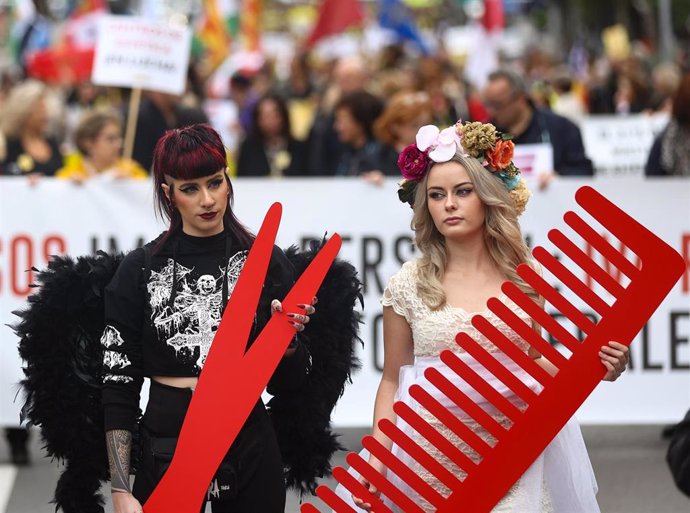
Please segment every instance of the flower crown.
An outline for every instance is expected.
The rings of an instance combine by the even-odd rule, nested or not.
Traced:
[[[476,158],[490,172],[501,180],[513,198],[518,216],[523,213],[530,194],[525,182],[520,176],[520,172],[513,162],[514,145],[511,134],[499,132],[494,125],[487,123],[458,121],[455,125],[442,130],[432,125],[427,125],[420,128],[416,135],[416,144],[409,145],[400,153],[397,163],[404,178],[397,193],[401,201],[413,205],[417,185],[424,177],[433,163],[449,162],[458,151],[467,157]]]

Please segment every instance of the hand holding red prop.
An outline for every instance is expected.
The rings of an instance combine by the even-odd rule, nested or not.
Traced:
[[[469,433],[460,420],[450,418],[434,398],[416,385],[410,386],[410,395],[483,457],[476,464],[403,402],[394,403],[395,413],[468,474],[463,481],[456,479],[417,444],[389,421],[383,420],[378,425],[391,440],[445,484],[451,491],[448,496],[440,498],[409,474],[409,470],[385,448],[377,448],[369,442],[370,449],[378,449],[377,457],[395,474],[433,505],[438,513],[487,513],[494,507],[563,427],[606,374],[599,355],[601,347],[612,340],[628,346],[685,271],[685,261],[676,251],[589,186],[576,192],[576,201],[640,259],[641,267],[637,267],[575,213],[567,212],[564,217],[567,224],[631,281],[624,288],[559,230],[549,231],[549,238],[559,250],[614,297],[610,306],[561,263],[539,246],[532,253],[538,262],[602,317],[596,325],[527,265],[518,266],[519,275],[586,335],[583,341],[578,340],[512,283],[505,283],[502,291],[570,351],[570,358],[560,353],[497,298],[489,299],[488,308],[559,369],[553,377],[516,349],[515,345],[481,315],[472,318],[474,327],[544,387],[539,393],[525,386],[495,358],[466,333],[457,334],[456,342],[528,405],[524,412],[517,408],[451,351],[441,352],[441,360],[512,422],[510,428],[500,425],[433,367],[424,372],[428,381],[489,432],[497,441],[488,448]],[[418,505],[407,503],[399,490],[354,454],[346,460],[404,511],[419,511]],[[336,512],[354,511],[325,486],[319,486],[316,494]],[[354,496],[361,492],[353,480],[343,477],[344,469],[337,467],[333,476]],[[306,503],[301,511],[313,513],[316,509]],[[372,511],[389,511],[385,506],[375,506]]]
[[[269,210],[249,254],[224,314],[210,350],[183,424],[171,465],[144,506],[145,513],[198,513],[204,496],[216,470],[260,396],[295,333],[284,314],[274,314],[246,353],[245,349],[270,259],[281,216],[281,205],[276,203]],[[292,311],[300,304],[309,303],[315,295],[340,248],[341,238],[335,233],[317,255],[297,281],[283,301],[284,309]]]

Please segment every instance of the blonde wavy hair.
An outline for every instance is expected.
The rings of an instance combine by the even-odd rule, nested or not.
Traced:
[[[0,116],[0,130],[6,137],[15,137],[19,136],[26,121],[34,110],[37,103],[40,99],[44,98],[47,93],[47,89],[45,85],[39,81],[33,79],[29,79],[14,87],[10,92],[4,103]]]
[[[520,229],[514,202],[502,181],[485,169],[477,159],[457,153],[449,160],[459,164],[466,170],[477,194],[485,208],[484,241],[490,255],[500,272],[516,285],[539,305],[543,307],[544,299],[516,273],[516,267],[523,262],[534,267],[533,261]],[[447,263],[447,252],[444,238],[435,225],[428,208],[427,183],[430,172],[427,172],[416,188],[411,226],[415,233],[415,244],[422,254],[418,261],[417,270],[417,292],[424,302],[431,310],[436,310],[446,305],[446,296],[441,285]]]

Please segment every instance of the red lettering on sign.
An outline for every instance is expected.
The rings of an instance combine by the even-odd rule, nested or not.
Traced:
[[[11,240],[10,247],[10,278],[12,293],[19,296],[27,296],[31,290],[29,285],[33,282],[33,273],[31,269],[33,266],[33,243],[31,239],[28,235],[20,235]],[[20,261],[20,253],[24,258]]]

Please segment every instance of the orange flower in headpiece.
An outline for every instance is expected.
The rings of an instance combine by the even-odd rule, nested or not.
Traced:
[[[502,170],[509,166],[512,160],[514,151],[514,143],[510,140],[505,140],[499,139],[496,143],[493,149],[486,151],[484,156],[490,167],[494,170]]]

